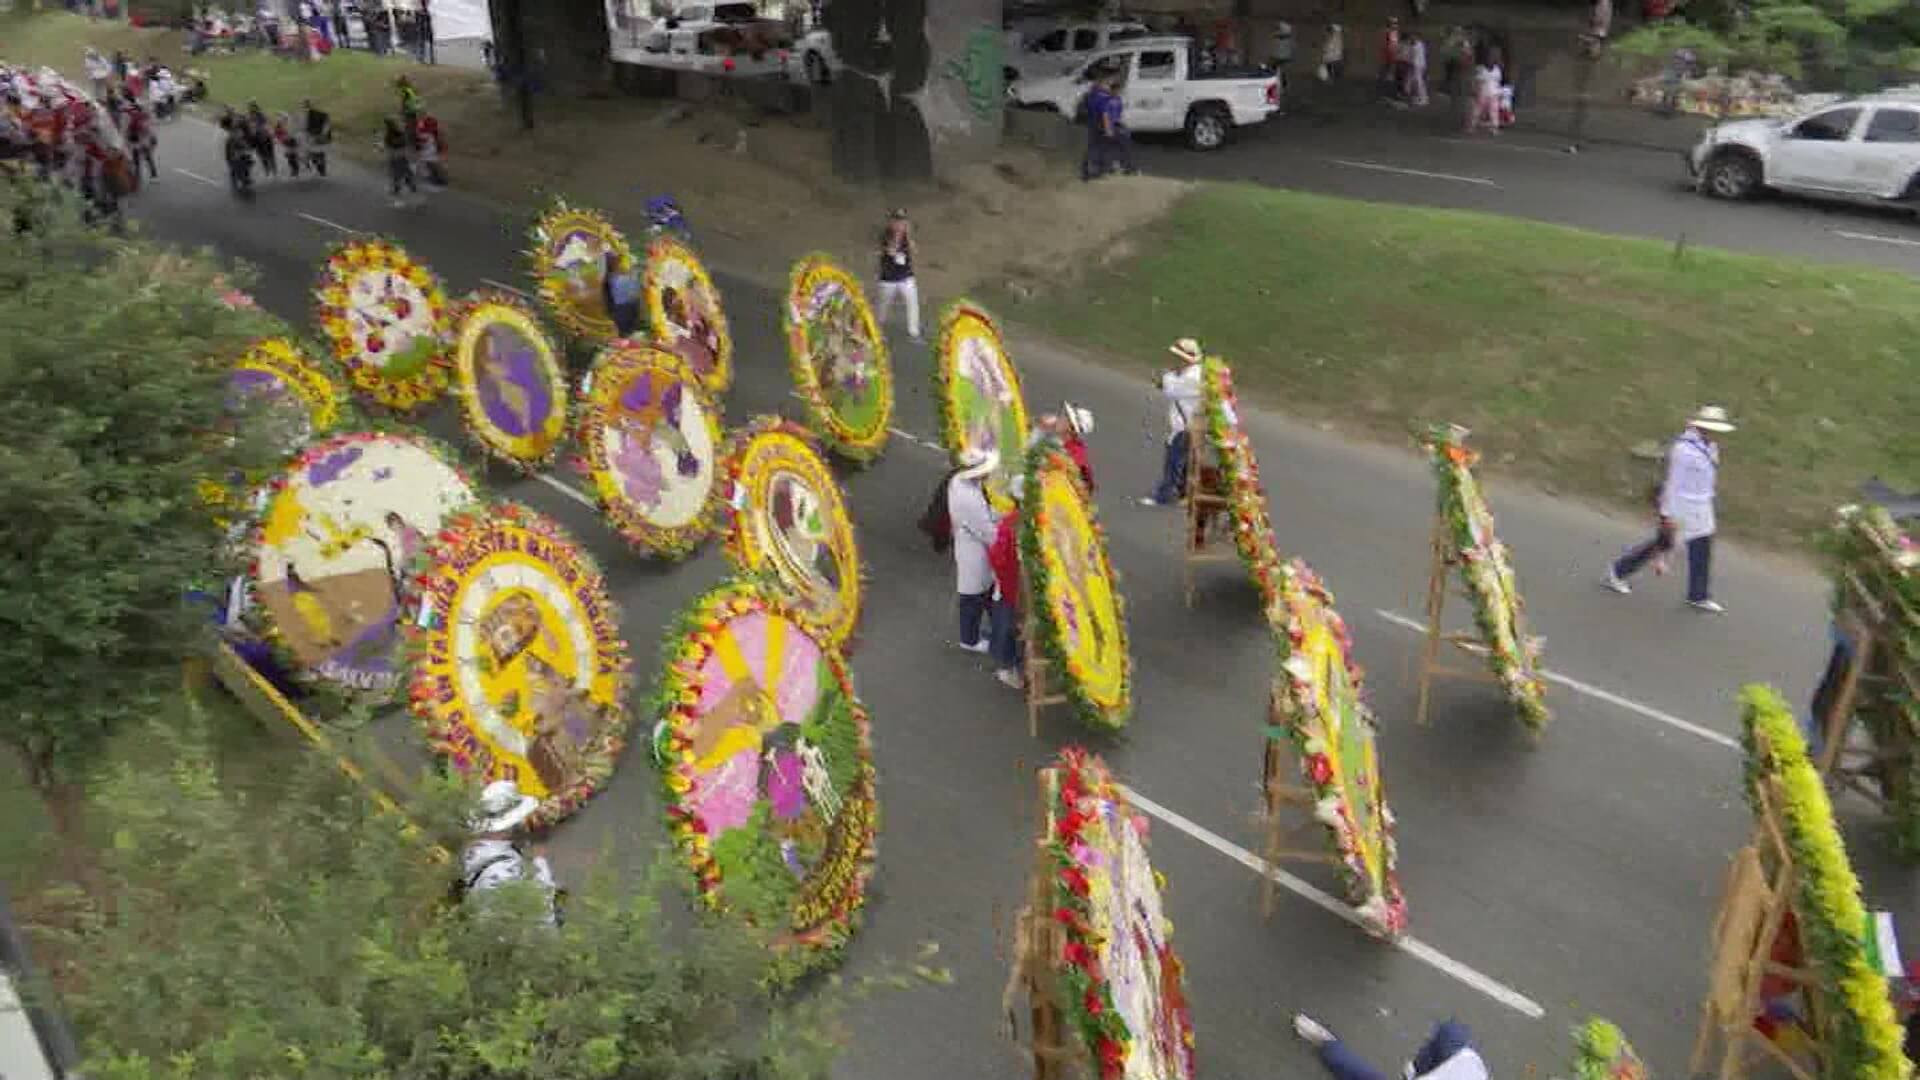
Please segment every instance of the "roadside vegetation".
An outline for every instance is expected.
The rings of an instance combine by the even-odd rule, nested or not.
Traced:
[[[1497,466],[1554,490],[1641,507],[1658,468],[1647,458],[1701,402],[1726,405],[1742,427],[1728,439],[1720,505],[1726,529],[1784,547],[1800,547],[1869,474],[1899,485],[1920,485],[1920,389],[1911,358],[1920,333],[1920,283],[1903,275],[1672,246],[1493,216],[1375,204],[1240,185],[1198,189],[1161,221],[1128,237],[1115,256],[1075,282],[1001,298],[1005,314],[1100,355],[1147,367],[1164,363],[1164,342],[1192,334],[1234,366],[1240,390],[1276,408],[1352,431],[1396,440],[1426,421],[1456,422],[1474,428],[1474,442]]]

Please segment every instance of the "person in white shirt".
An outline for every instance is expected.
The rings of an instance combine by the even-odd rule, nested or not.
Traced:
[[[530,859],[516,843],[516,834],[539,806],[539,799],[524,795],[513,780],[499,780],[488,784],[482,792],[470,824],[475,836],[462,852],[462,896],[466,902],[484,906],[490,893],[514,883],[530,883],[540,890],[545,898],[543,923],[558,927],[558,887],[543,848],[534,848]]]
[[[92,85],[95,101],[106,102],[110,87],[111,65],[95,48],[89,47],[85,50],[84,64],[85,72]]]
[[[1187,493],[1190,429],[1200,419],[1203,351],[1195,338],[1181,338],[1168,349],[1180,362],[1159,374],[1157,385],[1168,403],[1168,432],[1161,480],[1152,494],[1141,498],[1140,503],[1147,506],[1168,506],[1176,503]]]
[[[952,549],[956,567],[956,590],[958,595],[959,647],[982,655],[988,652],[991,644],[982,633],[982,622],[988,615],[994,587],[994,577],[989,554],[998,526],[984,489],[984,480],[998,468],[999,456],[990,450],[969,450],[961,457],[961,469],[953,475],[947,486],[947,505],[952,535]]]
[[[1448,1020],[1437,1025],[1428,1039],[1401,1074],[1409,1080],[1489,1080],[1490,1074],[1484,1061],[1473,1047],[1470,1030],[1458,1021]],[[1296,1014],[1293,1023],[1296,1034],[1315,1048],[1323,1065],[1338,1080],[1386,1080],[1386,1075],[1373,1067],[1323,1025],[1304,1014]]]
[[[1711,555],[1716,526],[1714,509],[1720,448],[1714,436],[1736,430],[1722,406],[1703,406],[1689,419],[1687,428],[1668,449],[1666,475],[1658,493],[1659,523],[1654,538],[1624,553],[1610,565],[1603,584],[1614,593],[1626,594],[1632,591],[1626,580],[1651,560],[1671,549],[1677,540],[1685,544],[1688,558],[1688,603],[1697,609],[1717,615],[1726,609],[1711,597]]]

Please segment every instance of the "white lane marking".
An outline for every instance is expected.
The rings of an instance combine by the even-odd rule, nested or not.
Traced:
[[[1542,669],[1540,673],[1544,679],[1595,699],[1738,752],[1741,748],[1737,739],[1652,707],[1554,671]],[[1390,623],[1424,634],[1427,630],[1425,622],[1394,612],[1376,609],[1375,614]]]
[[[1549,155],[1560,159],[1568,156],[1564,148],[1559,149],[1488,140],[1478,140],[1455,137],[1437,137],[1436,141],[1454,144]]]
[[[1285,889],[1330,913],[1364,929],[1363,921],[1351,907],[1296,876],[1269,864],[1264,860],[1132,789],[1122,786],[1133,805],[1253,871],[1266,876]],[[1404,937],[1391,945],[1450,977],[1531,1019],[1543,1019],[1546,1010],[1532,999],[1516,990],[1412,937]]]
[[[532,478],[584,506],[598,510],[598,505],[592,498],[574,487],[548,474],[542,473],[535,473]]]
[[[1836,229],[1831,231],[1836,235],[1844,238],[1910,247],[1920,247],[1920,240],[1910,239]]]
[[[221,182],[189,170],[182,168],[174,167],[173,171],[209,186],[220,187],[224,186]]]
[[[479,280],[484,285],[503,290],[521,297],[531,299],[530,294],[514,286],[489,278],[484,277]]]
[[[925,439],[896,427],[889,427],[890,433],[923,448],[940,453],[946,453],[945,447],[934,441]]]
[[[1376,163],[1341,159],[1326,159],[1335,164],[1358,169],[1463,183],[1499,189],[1500,185],[1490,179],[1406,168]]]
[[[313,223],[350,235],[358,233],[359,231],[318,216],[301,211],[296,211],[296,216]]]

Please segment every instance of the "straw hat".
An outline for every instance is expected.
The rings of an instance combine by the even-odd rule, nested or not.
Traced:
[[[954,477],[959,480],[969,480],[982,478],[995,471],[999,464],[999,456],[995,451],[976,449],[965,451],[961,456],[960,461],[961,470]]]
[[[1727,411],[1722,407],[1715,405],[1701,406],[1688,422],[1689,426],[1716,433],[1727,433],[1736,430],[1736,426],[1728,419]]]
[[[474,833],[482,835],[509,831],[527,820],[539,806],[539,799],[523,794],[516,783],[510,780],[498,780],[487,785],[483,790],[476,805],[476,811],[469,823]]]
[[[1068,424],[1075,434],[1083,438],[1088,436],[1094,431],[1094,417],[1090,410],[1066,401],[1063,405],[1063,412]]]
[[[1200,363],[1204,357],[1199,341],[1189,337],[1179,339],[1168,348],[1171,353],[1189,363]]]

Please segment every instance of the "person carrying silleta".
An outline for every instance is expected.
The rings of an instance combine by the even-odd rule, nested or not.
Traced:
[[[1715,436],[1735,431],[1724,408],[1710,405],[1701,407],[1689,420],[1685,431],[1668,447],[1666,474],[1658,493],[1659,521],[1653,538],[1627,551],[1610,565],[1603,581],[1606,588],[1621,595],[1632,592],[1627,579],[1654,558],[1671,549],[1677,540],[1685,545],[1688,559],[1688,603],[1698,610],[1718,614],[1726,609],[1711,597],[1710,575],[1713,540],[1716,531],[1715,504],[1720,448]]]
[[[533,847],[530,859],[520,846],[525,824],[538,808],[540,800],[524,794],[513,780],[499,780],[488,784],[481,794],[469,824],[473,835],[461,855],[460,893],[464,900],[484,910],[491,906],[496,891],[513,884],[528,883],[541,894],[540,921],[551,927],[560,923],[560,891],[543,848]]]
[[[1025,476],[1014,476],[1010,486],[1015,505],[1000,517],[988,557],[994,574],[995,593],[990,615],[990,655],[995,664],[997,680],[1009,688],[1020,689],[1024,686],[1021,661],[1020,614],[1021,565],[1019,543]]]
[[[1169,433],[1166,441],[1161,480],[1151,495],[1140,498],[1141,505],[1167,506],[1178,502],[1186,493],[1191,425],[1198,415],[1202,396],[1202,363],[1204,356],[1200,344],[1193,338],[1182,338],[1169,347],[1169,351],[1179,362],[1160,373],[1156,384],[1167,401]]]
[[[961,469],[953,475],[947,486],[947,499],[955,564],[959,631],[958,645],[967,651],[984,654],[990,651],[989,642],[981,636],[981,624],[988,612],[995,580],[989,554],[996,532],[996,524],[983,484],[999,465],[999,457],[992,450],[968,450],[961,458]]]

